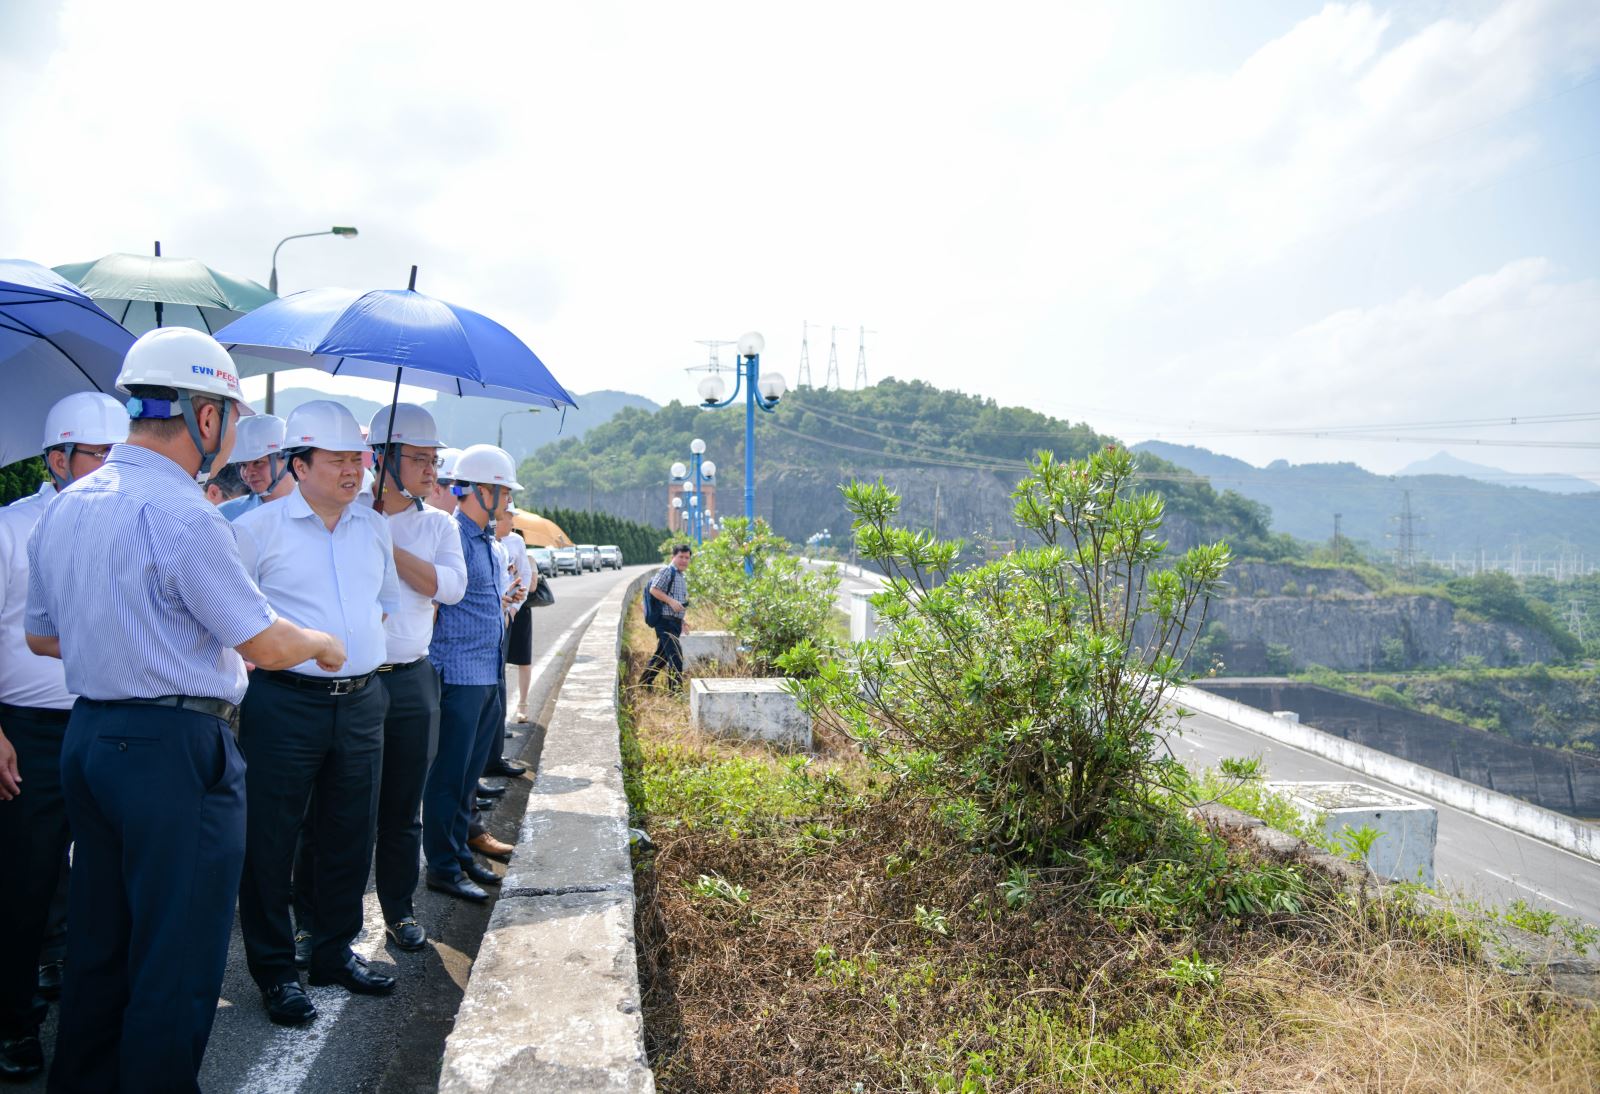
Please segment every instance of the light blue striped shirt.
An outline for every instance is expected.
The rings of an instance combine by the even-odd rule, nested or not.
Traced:
[[[165,456],[134,444],[115,444],[105,464],[68,487],[47,508],[29,542],[29,597],[24,629],[40,636],[59,636],[67,686],[73,693],[100,701],[180,694],[240,702],[248,685],[243,662],[234,648],[264,631],[277,618],[242,566],[232,529],[188,473]]]
[[[504,568],[490,530],[480,528],[457,509],[455,516],[467,569],[466,594],[456,603],[440,607],[428,656],[439,670],[444,683],[454,685],[498,685],[503,678],[502,645],[505,623],[502,612],[499,576]]]
[[[257,582],[276,613],[298,625],[327,632],[342,640],[348,657],[344,666],[331,674],[309,660],[293,667],[293,672],[324,677],[364,676],[386,661],[385,613],[399,610],[400,591],[387,519],[357,500],[345,507],[331,532],[297,489],[278,501],[256,507],[233,524],[245,570]]]

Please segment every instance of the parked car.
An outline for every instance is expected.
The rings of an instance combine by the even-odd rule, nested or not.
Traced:
[[[602,567],[598,546],[590,544],[579,544],[576,548],[584,570],[598,572]]]
[[[557,573],[566,573],[579,574],[583,571],[577,548],[569,546],[553,548],[552,552]]]
[[[546,577],[558,576],[553,551],[549,548],[533,546],[528,548],[528,555],[536,567],[539,574]]]
[[[616,545],[603,545],[599,547],[601,566],[619,570],[623,567],[623,557],[620,547]]]

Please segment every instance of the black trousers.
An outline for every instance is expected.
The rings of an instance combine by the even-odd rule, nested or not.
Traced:
[[[440,717],[440,679],[432,664],[426,658],[380,675],[390,703],[385,721],[381,784],[378,808],[375,861],[376,888],[386,921],[391,923],[414,914],[413,897],[418,881],[421,845],[421,802],[426,775],[437,749]]]
[[[355,693],[340,696],[298,688],[256,671],[241,708],[240,744],[248,761],[247,789],[250,800],[243,879],[239,891],[239,920],[251,975],[263,990],[296,979],[290,901],[297,839],[303,823],[316,847],[309,891],[313,969],[332,973],[350,959],[350,944],[362,927],[364,894],[372,858],[383,750],[383,730],[387,701],[384,687],[375,681]]]
[[[62,747],[61,778],[75,845],[69,901],[69,941],[56,1052],[48,1085],[51,1092],[198,1092],[197,1076],[214,1021],[225,968],[243,856],[246,805],[244,762],[227,721],[193,710],[96,702],[78,699]]]
[[[64,859],[71,838],[61,779],[62,745],[71,711],[0,705],[0,727],[16,750],[23,791],[16,798],[0,803],[0,877],[7,893],[0,901],[0,1038],[14,1038],[34,1033],[32,1002]]]
[[[681,642],[683,619],[663,616],[654,628],[657,635],[657,646],[641,679],[643,685],[650,686],[658,674],[664,671],[670,685],[676,686],[683,672],[683,660]]]

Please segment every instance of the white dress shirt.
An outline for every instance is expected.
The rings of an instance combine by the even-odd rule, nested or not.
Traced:
[[[511,532],[500,542],[510,562],[515,568],[515,579],[521,581],[524,601],[531,590],[532,563],[527,552],[525,541],[515,532]]]
[[[348,657],[345,666],[330,674],[310,660],[293,667],[293,672],[324,677],[364,676],[386,662],[387,641],[383,615],[399,611],[401,600],[388,521],[369,507],[354,502],[345,507],[331,533],[297,489],[275,504],[261,506],[240,517],[234,524],[242,563],[277,614],[302,626],[324,631],[342,639]]]
[[[401,579],[399,609],[390,613],[385,623],[387,648],[386,663],[407,664],[426,655],[432,637],[436,605],[458,604],[467,589],[467,569],[455,522],[449,514],[434,508],[409,506],[387,518],[393,545],[433,564],[438,588],[432,598],[423,595]]]
[[[27,649],[24,626],[29,587],[27,544],[31,533],[56,493],[54,486],[45,482],[35,494],[19,499],[0,509],[0,702],[21,707],[69,709],[76,699],[66,688],[64,663],[58,658],[37,656]]]

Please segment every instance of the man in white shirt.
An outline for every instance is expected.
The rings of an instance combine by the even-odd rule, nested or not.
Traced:
[[[260,506],[283,498],[293,491],[295,484],[288,472],[287,459],[284,454],[285,420],[272,414],[247,416],[236,425],[236,442],[230,465],[236,468],[248,491],[245,495],[222,503],[218,512],[231,521]]]
[[[61,780],[62,741],[75,697],[67,690],[63,661],[31,653],[25,641],[24,620],[29,584],[27,541],[57,491],[102,465],[112,444],[126,441],[130,422],[125,408],[108,394],[83,392],[57,401],[46,417],[43,451],[52,482],[43,483],[37,492],[0,509],[0,875],[7,890],[0,907],[0,1079],[22,1081],[44,1067],[33,1004],[50,913],[71,838]]]
[[[531,617],[524,612],[532,586],[532,563],[527,553],[525,541],[513,531],[514,509],[503,519],[496,522],[495,531],[497,544],[505,555],[509,587],[504,594],[507,616],[506,651],[501,660],[508,663],[516,626],[531,627]],[[525,765],[504,757],[505,734],[501,735],[500,747],[494,749],[484,771],[485,776],[519,777],[527,771]],[[501,690],[502,712],[509,712],[507,687],[503,676]]]
[[[289,900],[296,839],[303,818],[316,843],[310,984],[337,984],[359,994],[389,994],[395,979],[370,970],[349,946],[362,927],[362,901],[372,857],[387,698],[376,671],[388,659],[384,615],[400,609],[400,589],[388,521],[371,509],[353,504],[361,484],[366,443],[348,409],[320,399],[300,405],[288,418],[285,447],[298,489],[282,500],[247,512],[234,525],[244,566],[278,615],[325,630],[343,641],[348,659],[336,677],[309,660],[286,671],[254,670],[241,708],[239,742],[248,762],[246,854],[239,898],[240,924],[251,973],[264,995],[271,1021],[297,1026],[315,1018],[316,1010],[298,984]]]
[[[437,605],[457,604],[466,590],[467,570],[455,521],[446,513],[422,503],[434,487],[441,443],[433,417],[422,407],[401,403],[392,409],[384,407],[374,416],[367,430],[381,492],[376,508],[387,517],[400,583],[400,607],[386,619],[386,659],[378,673],[388,696],[374,866],[376,887],[390,939],[402,950],[417,951],[426,945],[426,934],[414,917],[413,897],[419,877],[422,791],[438,736],[440,689],[439,675],[427,657]]]

